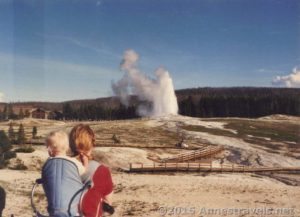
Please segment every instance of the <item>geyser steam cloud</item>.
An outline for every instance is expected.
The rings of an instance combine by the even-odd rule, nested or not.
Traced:
[[[0,92],[0,102],[4,102],[5,95],[3,94],[5,93]]]
[[[175,94],[172,80],[168,72],[163,68],[158,68],[155,72],[156,79],[152,79],[148,77],[142,72],[138,69],[137,64],[139,56],[134,50],[127,50],[124,54],[123,59],[121,63],[121,68],[125,73],[123,77],[117,82],[112,84],[112,88],[115,94],[120,97],[122,103],[127,106],[129,102],[129,95],[132,94],[137,95],[140,100],[144,100],[148,101],[152,103],[152,107],[150,108],[141,105],[138,109],[139,114],[143,116],[161,116],[178,113],[178,108],[177,99]]]

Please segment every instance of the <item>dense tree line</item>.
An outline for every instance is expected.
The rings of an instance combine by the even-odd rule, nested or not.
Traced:
[[[18,118],[18,115],[14,113],[13,109],[13,105],[11,104],[6,104],[3,109],[3,111],[0,111],[0,120],[16,119]]]
[[[179,113],[183,115],[197,117],[257,117],[275,114],[280,114],[300,116],[300,88],[263,88],[241,87],[239,88],[198,88],[179,90],[176,93],[178,99]],[[132,96],[129,108],[121,105],[119,101],[114,98],[107,98],[91,100],[85,100],[71,101],[63,103],[53,103],[41,104],[53,108],[50,110],[56,112],[56,119],[75,120],[106,120],[129,119],[138,117],[136,110],[139,103],[136,97]],[[20,109],[17,115],[13,110],[13,104],[6,104],[0,113],[0,120],[17,119],[21,119],[29,116],[28,111]],[[41,105],[37,102],[32,105],[37,107]]]
[[[135,106],[132,106],[126,107],[122,105],[116,108],[108,108],[97,105],[81,105],[80,107],[76,108],[72,107],[69,103],[67,103],[63,105],[63,115],[64,119],[69,120],[109,120],[128,119],[137,118],[138,116],[137,115]]]
[[[195,117],[257,117],[275,114],[280,114],[300,116],[300,89],[284,88],[194,88],[175,92],[178,98],[179,113],[183,115]],[[127,107],[121,105],[115,108],[104,108],[99,105],[87,105],[74,109],[70,104],[66,103],[63,107],[63,115],[66,119],[89,120],[103,120],[126,119],[134,118],[138,117],[136,113],[136,106],[134,105]]]
[[[15,113],[13,109],[13,104],[11,103],[8,104],[5,104],[5,105],[2,111],[0,109],[0,121],[12,119],[13,120],[24,119],[22,118],[30,116],[29,115],[29,110],[23,111],[22,107],[19,111],[18,114]]]
[[[275,114],[280,114],[300,116],[300,89],[257,88],[203,88],[199,89],[194,89],[186,90],[181,94],[186,96],[179,103],[180,114],[195,117],[257,117]]]

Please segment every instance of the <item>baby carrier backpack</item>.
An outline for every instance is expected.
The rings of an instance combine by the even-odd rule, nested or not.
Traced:
[[[47,198],[48,204],[47,209],[50,217],[71,217],[80,216],[78,204],[79,204],[80,198],[84,189],[88,187],[88,183],[83,186],[76,164],[73,162],[64,158],[50,158],[45,164],[42,169],[42,178],[37,180],[32,190],[31,199],[31,203],[33,210],[34,216],[39,217],[43,217],[48,216],[42,214],[37,210],[33,199],[36,186],[40,184],[42,185]]]
[[[112,184],[110,173],[107,167],[101,165],[95,161],[90,161],[87,171],[81,179],[79,175],[78,169],[74,162],[68,160],[63,158],[52,158],[45,163],[42,170],[42,179],[37,179],[32,189],[31,198],[31,203],[33,210],[33,217],[86,217],[82,211],[85,210],[88,217],[101,217],[103,212],[104,211],[111,214],[114,214],[114,208],[104,202],[103,201],[103,197],[112,191]],[[50,216],[41,214],[37,209],[34,203],[34,194],[36,187],[41,184],[48,199],[48,205],[47,209]],[[106,181],[111,184],[104,186],[102,181]],[[84,184],[82,184],[82,178],[83,180]]]

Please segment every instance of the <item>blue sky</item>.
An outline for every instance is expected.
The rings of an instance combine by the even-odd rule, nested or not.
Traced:
[[[300,1],[295,0],[149,0],[0,0],[0,100],[13,101],[41,100],[46,101],[60,101],[72,99],[93,98],[112,95],[111,81],[120,79],[123,74],[119,68],[123,53],[128,49],[134,49],[140,56],[140,68],[152,78],[154,69],[163,66],[170,72],[176,89],[192,87],[263,86],[272,86],[272,80],[277,76],[288,76],[295,67],[300,67]]]

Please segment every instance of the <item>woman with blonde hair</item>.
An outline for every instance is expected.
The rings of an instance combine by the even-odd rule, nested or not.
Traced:
[[[82,162],[86,169],[86,172],[81,176],[84,183],[91,181],[92,183],[91,187],[85,194],[82,199],[81,204],[83,215],[86,217],[100,217],[105,209],[112,213],[114,208],[110,207],[111,201],[111,196],[113,189],[113,185],[110,170],[105,166],[93,160],[92,151],[95,145],[95,135],[92,129],[88,125],[80,124],[72,129],[69,136],[70,148],[74,157],[75,157]]]

